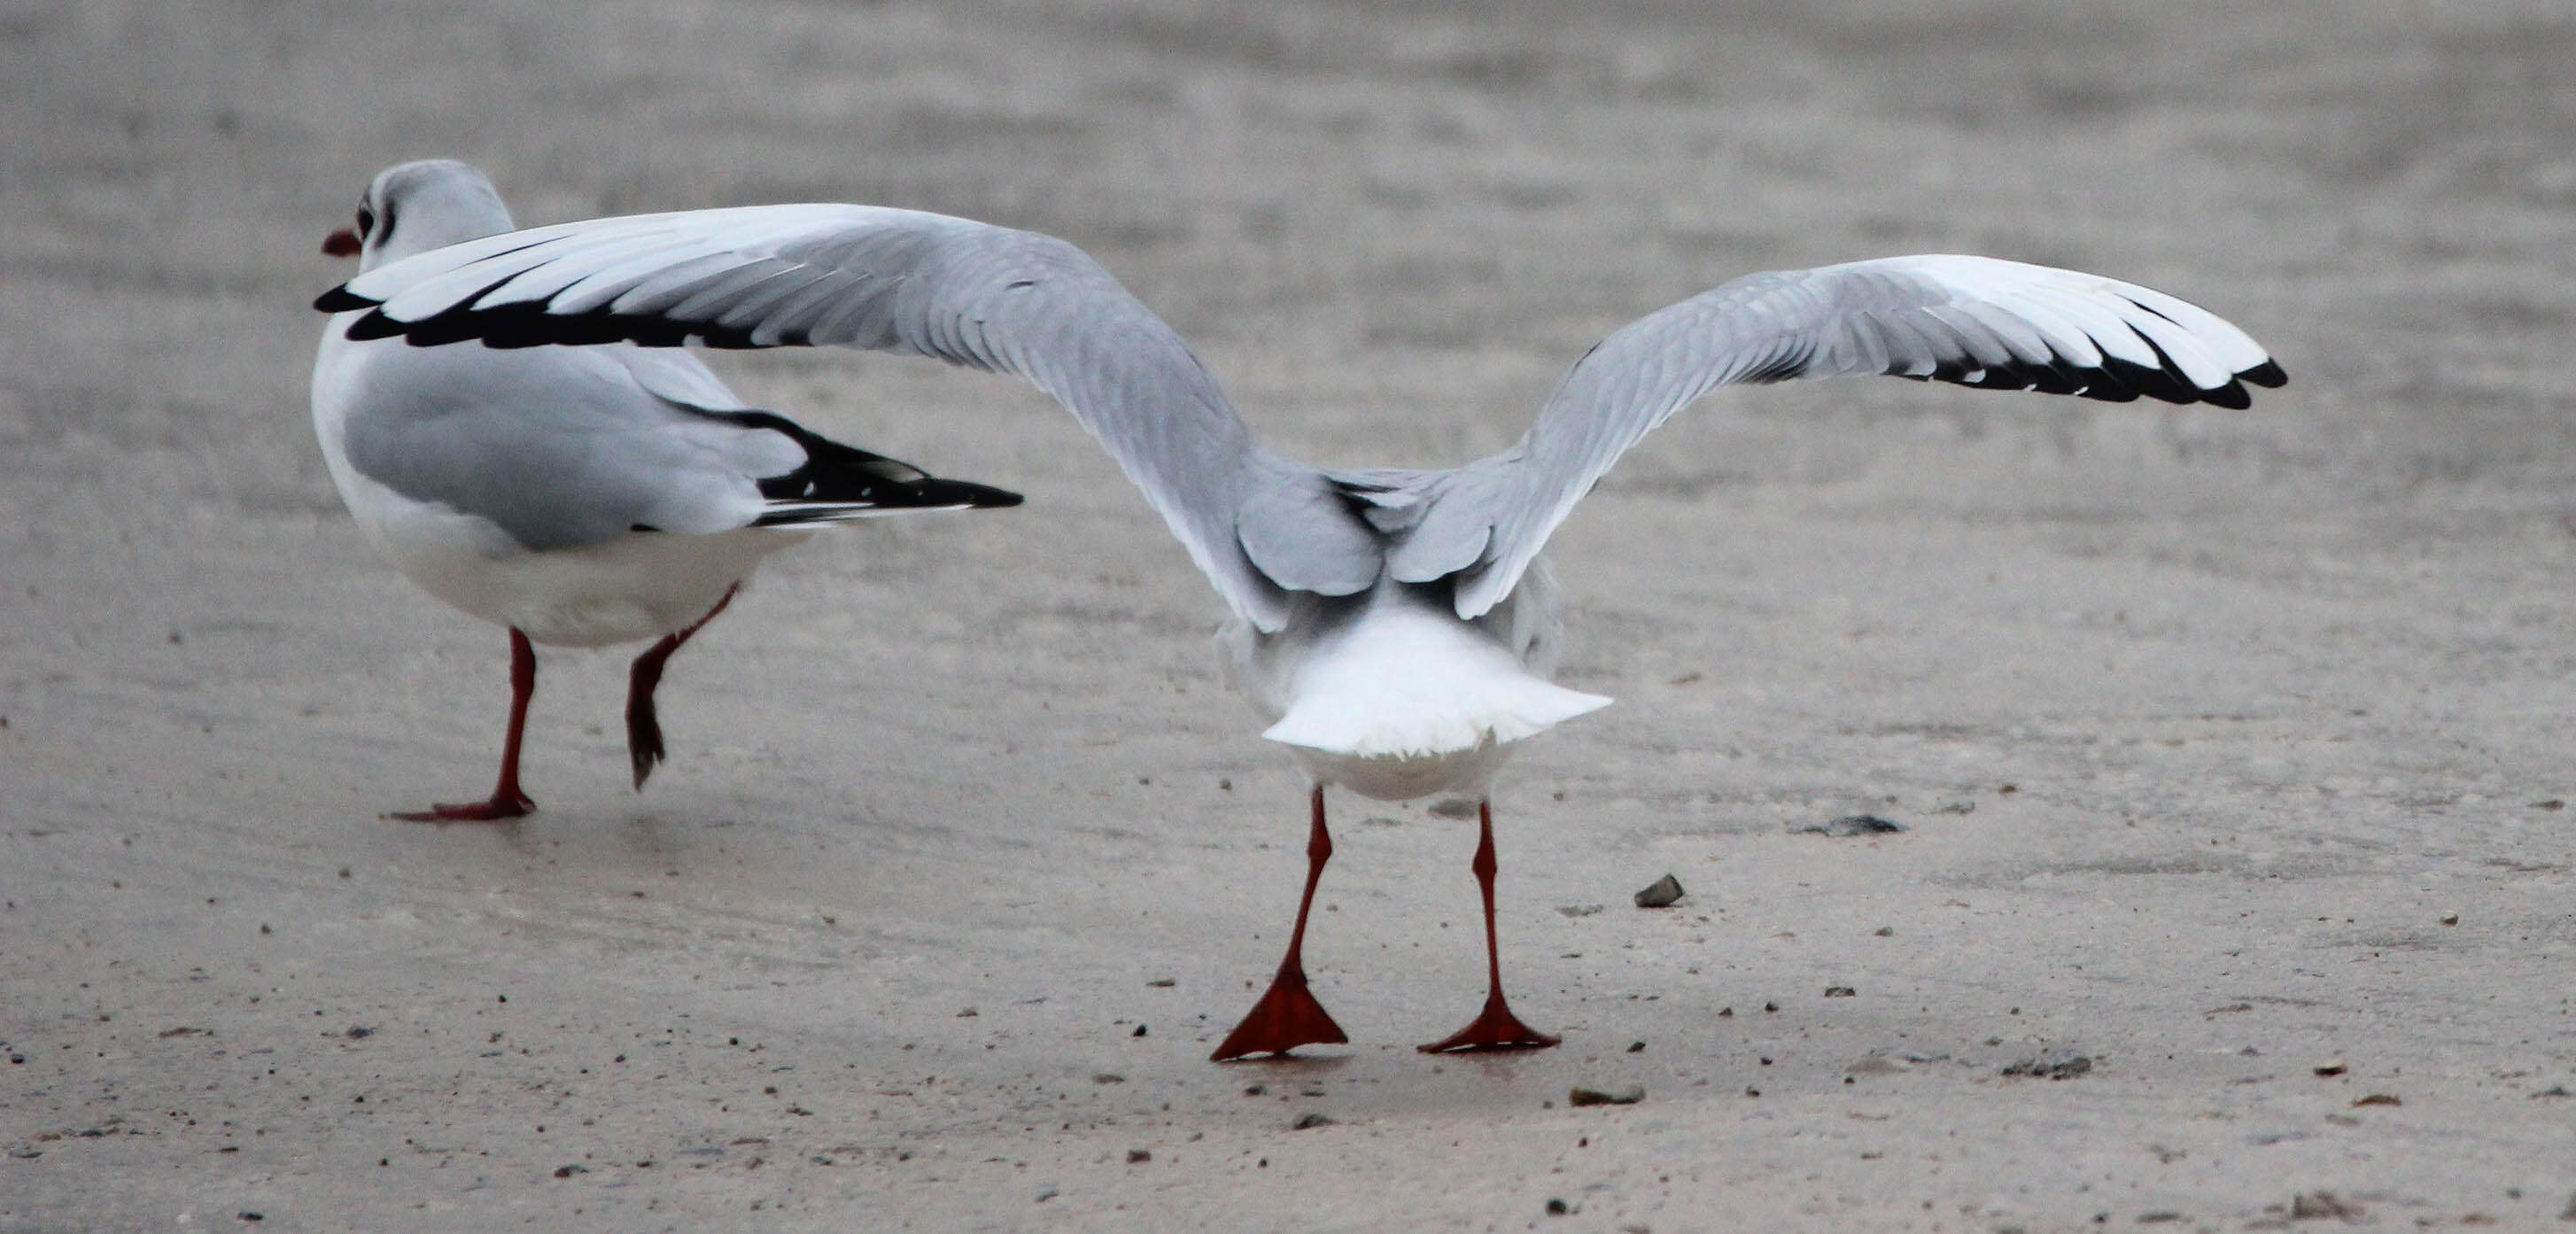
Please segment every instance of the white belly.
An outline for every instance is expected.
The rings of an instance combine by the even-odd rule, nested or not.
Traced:
[[[1315,782],[1336,785],[1363,796],[1384,801],[1404,801],[1440,793],[1481,797],[1489,780],[1513,752],[1511,743],[1492,741],[1474,747],[1431,754],[1367,756],[1337,753],[1298,745],[1290,748]]]
[[[344,467],[332,469],[357,523],[404,575],[433,595],[474,616],[523,631],[536,643],[593,648],[673,633],[705,616],[730,588],[747,579],[765,556],[804,539],[810,532],[750,528],[711,535],[638,532],[604,544],[540,552],[527,551],[489,521],[407,498]]]

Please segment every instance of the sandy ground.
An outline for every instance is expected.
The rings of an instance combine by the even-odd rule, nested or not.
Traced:
[[[2576,355],[2568,345],[2576,258],[2576,18],[2563,3],[1831,2],[1720,16],[1683,4],[1268,3],[1217,16],[1185,3],[559,5],[17,2],[0,25],[0,1230],[1901,1230],[2555,1227],[2576,1186],[2576,811]],[[1728,394],[1676,420],[1614,472],[1555,541],[1575,645],[1565,679],[1621,702],[1528,748],[1498,791],[1506,965],[1520,1010],[1567,1041],[1540,1055],[1434,1061],[1409,1048],[1463,1022],[1482,987],[1464,824],[1346,799],[1308,963],[1356,1044],[1285,1064],[1204,1062],[1276,958],[1302,867],[1302,782],[1214,674],[1215,598],[1132,489],[1051,403],[1011,383],[915,361],[802,353],[719,358],[747,392],[830,433],[1030,496],[1023,511],[878,524],[795,552],[675,663],[663,699],[674,759],[643,795],[628,791],[616,720],[622,659],[549,654],[530,734],[535,817],[515,826],[417,826],[379,817],[487,786],[505,698],[502,634],[428,601],[369,553],[330,490],[307,425],[312,296],[345,273],[314,250],[380,165],[429,154],[482,163],[531,223],[631,210],[831,198],[939,209],[1060,233],[1088,247],[1188,336],[1267,437],[1323,464],[1456,463],[1508,441],[1581,347],[1627,319],[1747,270],[1930,249],[2065,263],[2167,287],[2244,322],[2294,375],[2250,412],[2110,406],[1862,381]],[[1910,828],[1871,840],[1791,832],[1864,809]],[[1571,1108],[1574,1085],[1644,1086],[1638,1105]],[[1671,871],[1689,898],[1651,913],[1628,896]],[[2006,1077],[2014,1062],[2078,1057],[2074,1079]]]

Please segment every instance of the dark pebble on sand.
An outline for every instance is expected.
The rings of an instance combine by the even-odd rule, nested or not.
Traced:
[[[1685,891],[1674,875],[1668,873],[1651,885],[1635,893],[1633,900],[1639,908],[1660,908],[1669,907],[1683,897]]]
[[[1631,1085],[1616,1091],[1595,1088],[1577,1085],[1569,1090],[1569,1104],[1576,1107],[1603,1105],[1623,1105],[1636,1104],[1643,1101],[1646,1089],[1641,1085]]]
[[[2362,1206],[2341,1200],[2332,1192],[2322,1190],[2296,1195],[2291,1203],[2289,1215],[2292,1220],[2339,1219],[2348,1222],[2358,1221],[2364,1218],[2365,1212]]]
[[[1827,823],[1790,827],[1792,834],[1815,834],[1838,838],[1900,833],[1907,829],[1902,825],[1878,816],[1867,814],[1856,814],[1838,817]]]
[[[2033,1057],[2020,1060],[2002,1067],[1999,1074],[2010,1077],[2023,1076],[2053,1080],[2066,1080],[2087,1074],[2093,1068],[2093,1060],[2088,1056],[2064,1050],[2050,1050]]]

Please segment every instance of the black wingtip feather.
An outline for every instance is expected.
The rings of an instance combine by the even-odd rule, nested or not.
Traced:
[[[928,505],[960,505],[981,509],[1011,508],[1023,504],[1025,498],[1019,493],[973,482],[934,478],[920,483],[920,491],[926,499],[917,504]]]
[[[2201,393],[2196,387],[2178,377],[2167,368],[2153,367],[2106,355],[2103,368],[2123,385],[2138,394],[2169,403],[2186,404],[2200,401]],[[2158,359],[2164,358],[2159,350]]]
[[[2231,381],[2220,387],[2199,392],[2203,402],[2233,410],[2245,410],[2251,407],[2250,393],[2239,383]]]
[[[863,505],[889,509],[926,508],[1005,508],[1022,504],[1022,494],[976,483],[935,477],[907,463],[830,440],[774,413],[753,410],[728,412],[696,411],[700,415],[752,428],[773,430],[792,438],[807,454],[804,464],[787,473],[762,479],[758,485],[764,497],[777,501]],[[802,521],[800,516],[789,514],[762,518],[762,526]]]
[[[370,312],[351,323],[345,333],[347,338],[356,341],[366,341],[384,338],[404,336],[409,327],[388,317],[380,311]]]
[[[324,313],[335,313],[372,307],[381,302],[357,296],[349,292],[344,284],[328,290],[313,301],[313,308]]]
[[[650,347],[702,346],[737,350],[757,346],[748,331],[701,323],[684,323],[651,316],[618,315],[602,309],[580,314],[549,313],[542,303],[524,303],[481,308],[455,307],[417,322],[397,325],[390,333],[400,333],[416,346],[434,346],[477,339],[498,350],[554,345],[584,345],[631,342]]]
[[[2287,376],[2276,360],[2267,359],[2261,364],[2236,374],[2239,380],[2264,388],[2279,388],[2286,384]]]
[[[2236,410],[2249,409],[2252,397],[2241,382],[2269,388],[2281,386],[2287,379],[2275,363],[2269,361],[2235,375],[2236,379],[2214,388],[2203,389],[2182,376],[2159,347],[2155,352],[2161,368],[2106,355],[2098,368],[2079,367],[2059,357],[2041,365],[2015,361],[1994,365],[1978,365],[1971,361],[1947,361],[1928,374],[1894,373],[1915,380],[1938,381],[1972,388],[2022,390],[2079,397],[2102,402],[2129,402],[2144,396],[2175,404],[2207,403]]]

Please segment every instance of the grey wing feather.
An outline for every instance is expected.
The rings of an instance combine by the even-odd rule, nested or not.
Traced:
[[[784,435],[710,419],[674,407],[633,379],[627,366],[638,353],[626,348],[550,349],[497,353],[450,348],[377,348],[366,358],[343,429],[347,459],[357,471],[403,495],[486,519],[530,551],[565,549],[614,541],[640,526],[676,533],[709,534],[751,525],[765,509],[755,477],[790,472],[803,461],[803,450]],[[710,373],[692,393],[700,401],[737,402]],[[686,372],[665,368],[658,376],[674,382]]]
[[[1526,435],[1511,448],[1453,473],[1410,537],[1388,556],[1392,575],[1409,582],[1460,574],[1455,603],[1461,617],[1477,617],[1507,595],[1553,531],[1620,455],[1675,412],[1718,386],[1873,373],[2127,402],[2139,396],[2242,407],[2250,401],[2243,383],[2277,387],[2285,378],[2264,350],[2240,329],[2196,306],[2148,288],[2082,273],[1979,257],[1926,255],[1746,276],[1637,320],[1601,341],[1568,371]]]
[[[801,204],[641,216],[535,229],[428,253],[366,273],[317,303],[327,309],[376,308],[353,324],[351,338],[402,335],[420,343],[479,337],[498,347],[610,341],[727,346],[836,345],[925,356],[1024,379],[1060,401],[1136,482],[1230,605],[1261,628],[1276,630],[1287,617],[1283,588],[1345,595],[1374,583],[1382,565],[1377,538],[1339,503],[1321,473],[1262,449],[1181,338],[1079,248],[1057,238],[932,214],[862,206]]]
[[[751,407],[691,352],[673,349],[649,349],[628,345],[592,349],[615,360],[639,387],[656,397],[680,405],[707,411],[747,411]]]

